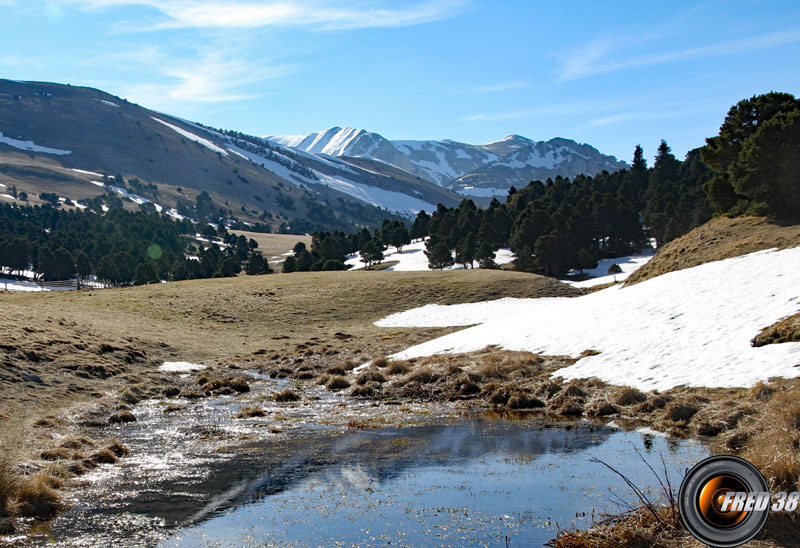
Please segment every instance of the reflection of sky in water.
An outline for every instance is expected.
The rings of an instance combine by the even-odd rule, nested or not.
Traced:
[[[638,485],[655,486],[655,479],[635,451],[636,446],[657,470],[662,453],[678,486],[679,472],[707,455],[707,449],[694,441],[676,444],[660,438],[648,439],[646,449],[643,434],[604,430],[562,429],[533,430],[502,423],[470,423],[456,426],[421,428],[416,432],[392,431],[382,453],[350,439],[345,459],[322,468],[277,492],[240,506],[231,507],[208,520],[179,531],[161,546],[328,546],[375,545],[428,546],[503,545],[503,537],[508,534],[512,545],[540,545],[555,535],[557,526],[588,525],[592,511],[611,511],[609,485],[631,502],[631,494],[622,487],[622,480],[600,464],[589,462],[594,456],[627,473]],[[269,472],[253,484],[255,491],[273,492],[269,485],[275,480]],[[397,452],[391,450],[392,443],[402,447]],[[417,435],[427,442],[419,446]],[[588,515],[576,519],[578,511]]]
[[[512,545],[539,545],[576,520],[576,512],[588,513],[575,523],[587,526],[593,510],[614,510],[607,487],[615,485],[618,493],[632,500],[619,477],[589,459],[595,456],[630,475],[640,485],[654,485],[655,480],[636,454],[635,446],[657,467],[662,452],[672,471],[689,467],[709,453],[697,442],[674,442],[644,434],[587,426],[564,429],[523,421],[490,420],[482,416],[454,419],[451,409],[419,405],[373,407],[371,402],[341,404],[343,399],[320,389],[318,397],[296,406],[272,403],[263,393],[284,388],[281,384],[267,384],[246,395],[178,403],[188,406],[182,411],[165,415],[159,402],[144,402],[134,409],[139,422],[109,428],[103,435],[115,435],[131,448],[133,454],[113,466],[103,466],[81,479],[84,488],[74,492],[71,509],[58,517],[40,537],[21,540],[24,546],[142,546],[167,548],[197,546],[361,546],[376,545],[423,546],[504,545],[503,536],[509,535]],[[406,427],[356,431],[341,426],[352,420],[368,420],[387,419]],[[241,406],[255,404],[265,408],[268,417],[243,420],[231,419]]]

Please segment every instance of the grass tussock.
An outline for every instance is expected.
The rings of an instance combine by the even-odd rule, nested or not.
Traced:
[[[290,389],[284,389],[274,395],[274,401],[281,403],[290,402],[295,402],[301,399],[300,395]]]
[[[241,409],[235,416],[234,418],[244,419],[251,418],[260,417],[264,417],[267,415],[266,411],[262,408],[258,406],[246,406]]]
[[[30,476],[23,477],[7,463],[0,466],[0,511],[5,518],[20,516],[28,518],[45,519],[53,516],[66,507],[55,489],[62,486],[61,480],[47,472],[40,472]]]
[[[387,381],[386,377],[379,371],[375,369],[368,369],[356,377],[356,383],[360,386],[365,385],[370,382],[375,382],[381,384]]]
[[[340,390],[345,389],[350,387],[350,383],[345,377],[337,375],[329,377],[325,383],[325,387],[329,390]]]
[[[392,375],[403,375],[408,373],[411,369],[407,362],[401,361],[391,361],[386,370],[385,370],[387,374]]]
[[[800,400],[798,396],[800,389],[793,389],[776,391],[766,406],[751,426],[751,432],[746,438],[741,456],[754,464],[771,482],[775,488],[795,490],[800,486]]]
[[[638,548],[664,548],[678,546],[674,540],[684,536],[682,525],[673,521],[670,508],[664,507],[657,510],[657,516],[643,508],[616,516],[606,518],[588,529],[584,530],[562,530],[555,539],[548,542],[547,546],[554,548],[619,548],[623,547]]]

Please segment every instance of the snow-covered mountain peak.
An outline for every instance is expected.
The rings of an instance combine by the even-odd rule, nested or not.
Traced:
[[[485,194],[488,188],[503,195],[510,185],[526,184],[532,180],[558,176],[573,177],[579,174],[593,175],[604,170],[613,171],[625,168],[626,164],[611,156],[604,155],[589,145],[577,143],[571,139],[557,138],[546,141],[535,141],[517,134],[511,134],[499,140],[480,145],[474,145],[448,139],[440,140],[401,140],[391,141],[378,134],[361,129],[335,127],[327,130],[305,135],[267,137],[276,143],[319,155],[365,157],[385,162],[419,177],[464,194],[469,194],[470,190],[481,189],[476,196]]]

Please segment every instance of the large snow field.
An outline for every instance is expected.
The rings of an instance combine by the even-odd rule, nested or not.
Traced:
[[[755,348],[750,345],[751,339],[765,327],[800,310],[800,247],[786,250],[768,250],[665,274],[630,287],[617,286],[576,298],[510,299],[450,306],[430,305],[391,315],[377,322],[379,327],[475,326],[409,348],[390,357],[398,359],[478,351],[490,345],[513,351],[528,351],[541,354],[578,356],[588,349],[600,351],[556,372],[554,376],[569,379],[595,377],[612,384],[632,386],[647,390],[666,390],[680,385],[718,387],[749,386],[772,377],[800,377],[800,343],[784,343]]]
[[[655,252],[651,251],[636,255],[613,258],[609,258],[599,259],[597,268],[591,269],[586,269],[582,272],[593,277],[582,281],[574,281],[562,280],[563,282],[578,288],[587,288],[608,283],[624,281],[635,271],[653,258]],[[615,276],[608,274],[608,268],[615,263],[620,266],[622,273]]]
[[[425,250],[425,241],[418,241],[401,247],[403,252],[398,252],[397,247],[389,246],[384,253],[384,259],[382,263],[398,261],[398,264],[385,269],[395,271],[426,271],[431,269],[428,266],[428,259],[424,252]],[[516,258],[510,249],[500,249],[495,252],[495,262],[499,265],[511,262]],[[353,269],[365,268],[366,264],[361,260],[360,253],[356,253],[348,256],[346,263]],[[449,270],[456,270],[465,268],[460,263],[446,269]],[[474,264],[477,266],[477,260]]]

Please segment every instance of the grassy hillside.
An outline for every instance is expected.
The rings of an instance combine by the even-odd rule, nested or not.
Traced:
[[[73,200],[100,195],[103,189],[91,185],[69,168],[139,179],[143,183],[156,185],[160,195],[153,201],[173,208],[180,202],[193,203],[199,192],[208,192],[215,204],[227,214],[248,221],[257,221],[277,227],[283,222],[299,219],[334,229],[354,229],[353,224],[377,224],[390,213],[321,184],[313,184],[313,191],[298,184],[300,174],[311,165],[323,170],[325,163],[309,158],[299,158],[295,172],[276,164],[269,170],[225,149],[226,145],[219,135],[213,136],[191,123],[152,111],[96,89],[48,83],[0,80],[0,130],[4,137],[70,153],[54,154],[34,151],[26,152],[0,141],[0,182],[10,188],[13,184],[33,197],[42,192],[53,192]],[[358,183],[401,190],[406,183],[351,166],[348,172]],[[430,184],[429,199],[455,203],[458,198]],[[254,138],[239,144],[267,149],[263,142]],[[197,143],[187,132],[207,141]]]
[[[689,268],[709,262],[738,256],[770,248],[788,248],[800,245],[800,225],[783,225],[764,217],[741,217],[731,218],[723,216],[714,219],[663,246],[649,262],[631,275],[626,281],[626,285],[632,285],[655,277],[665,273]]]

